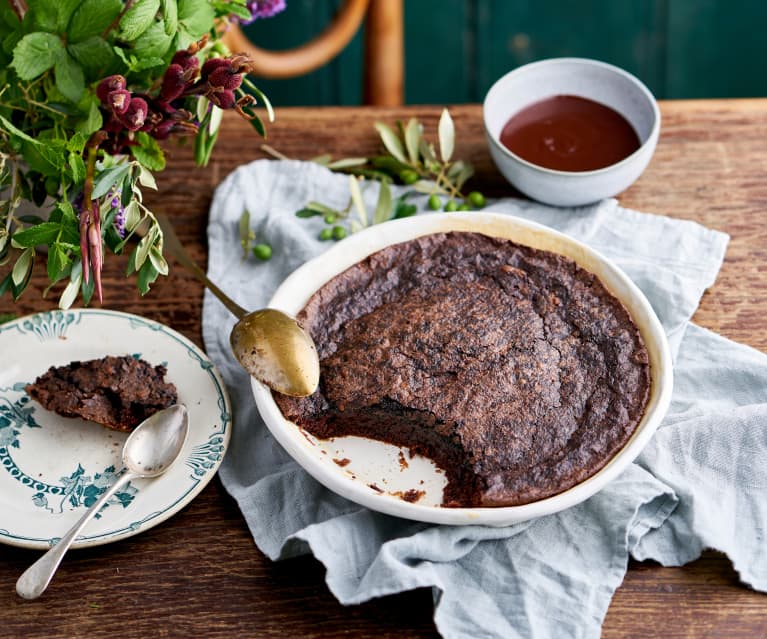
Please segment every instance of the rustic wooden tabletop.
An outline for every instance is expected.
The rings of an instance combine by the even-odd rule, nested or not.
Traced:
[[[10,638],[99,637],[377,637],[437,637],[432,620],[432,593],[424,589],[345,608],[329,594],[319,562],[307,557],[272,564],[256,548],[236,505],[216,479],[188,506],[168,521],[134,537],[102,547],[72,551],[42,599],[27,602],[14,595],[15,579],[40,552],[0,545],[0,635]],[[767,286],[763,273],[767,265],[767,99],[750,100],[662,102],[663,121],[660,142],[649,168],[635,185],[618,197],[623,206],[690,220],[729,233],[732,237],[718,282],[705,295],[694,319],[700,325],[767,352]],[[710,551],[688,566],[676,568],[633,562],[607,613],[602,637],[767,637],[767,597],[741,585],[727,558]],[[195,169],[189,147],[170,148],[169,168],[158,176],[160,191],[147,202],[169,213],[192,256],[205,264],[207,212],[215,186],[238,165],[263,156],[260,139],[240,119],[227,117],[210,166]],[[434,106],[379,109],[367,108],[283,109],[269,129],[269,143],[290,158],[306,159],[327,151],[335,156],[360,156],[378,151],[373,122],[419,117],[434,132],[441,108]],[[142,299],[125,276],[125,259],[109,257],[105,266],[105,307],[143,315],[171,326],[201,346],[201,285],[177,265]],[[493,166],[485,145],[480,105],[451,107],[457,130],[457,155],[473,162],[477,170],[474,185],[491,197],[515,195]],[[53,308],[59,295],[41,297],[46,284],[43,268],[18,302],[0,298],[0,313],[26,314]]]

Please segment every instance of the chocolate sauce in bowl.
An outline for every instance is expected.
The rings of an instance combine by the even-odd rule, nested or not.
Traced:
[[[619,113],[611,108],[586,98],[569,95],[558,95],[530,105],[513,115],[503,128],[500,139],[503,145],[518,156],[538,166],[562,171],[581,172],[604,168],[622,160],[636,151],[641,145],[637,134],[629,122]]]

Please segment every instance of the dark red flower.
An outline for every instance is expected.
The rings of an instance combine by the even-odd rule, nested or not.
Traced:
[[[136,131],[142,128],[144,125],[149,111],[147,103],[144,99],[137,97],[133,97],[130,101],[126,112],[119,117],[120,121],[131,131]]]
[[[160,94],[162,99],[169,102],[181,96],[185,88],[187,83],[184,76],[185,72],[182,65],[173,63],[169,66],[164,75]]]
[[[230,66],[230,61],[226,58],[211,58],[204,63],[201,70],[201,80],[206,80],[211,73],[220,68]]]
[[[171,65],[178,64],[186,71],[195,70],[199,67],[199,62],[198,58],[187,50],[180,50],[175,53],[171,61]]]
[[[207,95],[211,102],[222,109],[230,109],[234,107],[237,101],[234,92],[231,90],[224,89],[219,91],[210,91]]]
[[[210,74],[208,78],[209,84],[213,87],[220,87],[232,91],[240,87],[242,83],[242,74],[234,72],[231,66],[221,66]]]
[[[124,90],[126,87],[126,81],[124,77],[120,75],[114,75],[104,78],[98,85],[96,92],[98,97],[102,103],[107,104],[108,98],[110,93],[117,90]]]
[[[131,94],[126,90],[123,89],[110,92],[107,98],[106,103],[113,112],[118,115],[122,115],[126,112],[131,101]]]

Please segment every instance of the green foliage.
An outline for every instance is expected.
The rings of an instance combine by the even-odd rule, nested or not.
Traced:
[[[338,221],[346,222],[349,231],[355,232],[370,225],[414,215],[418,210],[416,205],[407,200],[415,194],[429,195],[425,206],[434,211],[444,207],[442,196],[446,196],[444,210],[448,212],[481,208],[485,205],[485,197],[475,190],[467,195],[461,190],[474,171],[470,163],[460,160],[452,161],[455,147],[455,126],[448,111],[444,108],[438,124],[439,159],[435,147],[423,136],[424,127],[417,119],[411,118],[406,125],[398,122],[396,129],[379,121],[374,126],[387,153],[370,158],[344,158],[335,160],[329,155],[318,156],[312,160],[334,171],[349,173],[350,200],[344,209],[335,209],[319,202],[310,202],[294,214],[300,218],[322,217],[328,227],[321,230],[318,237],[322,240],[342,239],[347,233],[338,231]],[[371,186],[371,182],[379,182],[376,206],[371,215],[366,206],[363,191]],[[413,186],[412,190],[393,200],[390,185],[394,182]]]
[[[158,277],[169,271],[162,253],[163,235],[151,212],[143,204],[141,188],[157,188],[152,172],[164,170],[166,162],[162,147],[150,133],[125,128],[127,142],[111,146],[102,142],[115,132],[107,126],[116,117],[97,95],[97,86],[106,76],[119,75],[126,79],[129,95],[158,96],[166,70],[175,52],[197,42],[204,34],[209,39],[190,51],[202,62],[224,51],[213,23],[233,14],[249,17],[244,0],[29,0],[17,3],[0,3],[0,295],[8,291],[15,299],[23,292],[36,265],[45,265],[51,285],[63,281],[58,304],[65,309],[80,296],[86,305],[98,290],[93,277],[94,260],[101,261],[100,250],[90,256],[90,244],[83,240],[92,226],[101,232],[103,245],[116,254],[127,253],[129,272],[135,276],[138,289],[144,294]],[[200,101],[205,106],[195,144],[199,164],[206,164],[217,137],[222,112],[198,93],[182,94],[183,109],[194,114]],[[42,205],[49,196],[56,200],[46,219],[17,215],[17,209],[23,199]],[[271,117],[271,104],[257,89],[247,108],[259,99]],[[189,121],[185,130],[195,134],[195,125]],[[253,114],[257,130],[264,124]],[[89,218],[91,209],[98,212],[98,219]],[[81,204],[86,193],[91,200]]]

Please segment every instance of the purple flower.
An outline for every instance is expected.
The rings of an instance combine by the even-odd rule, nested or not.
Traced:
[[[124,239],[126,235],[126,220],[125,207],[119,206],[113,222],[115,229],[118,234],[120,238]]]
[[[240,20],[244,24],[249,24],[260,18],[269,18],[285,10],[286,6],[286,0],[247,0],[246,5],[251,14],[251,20]]]

